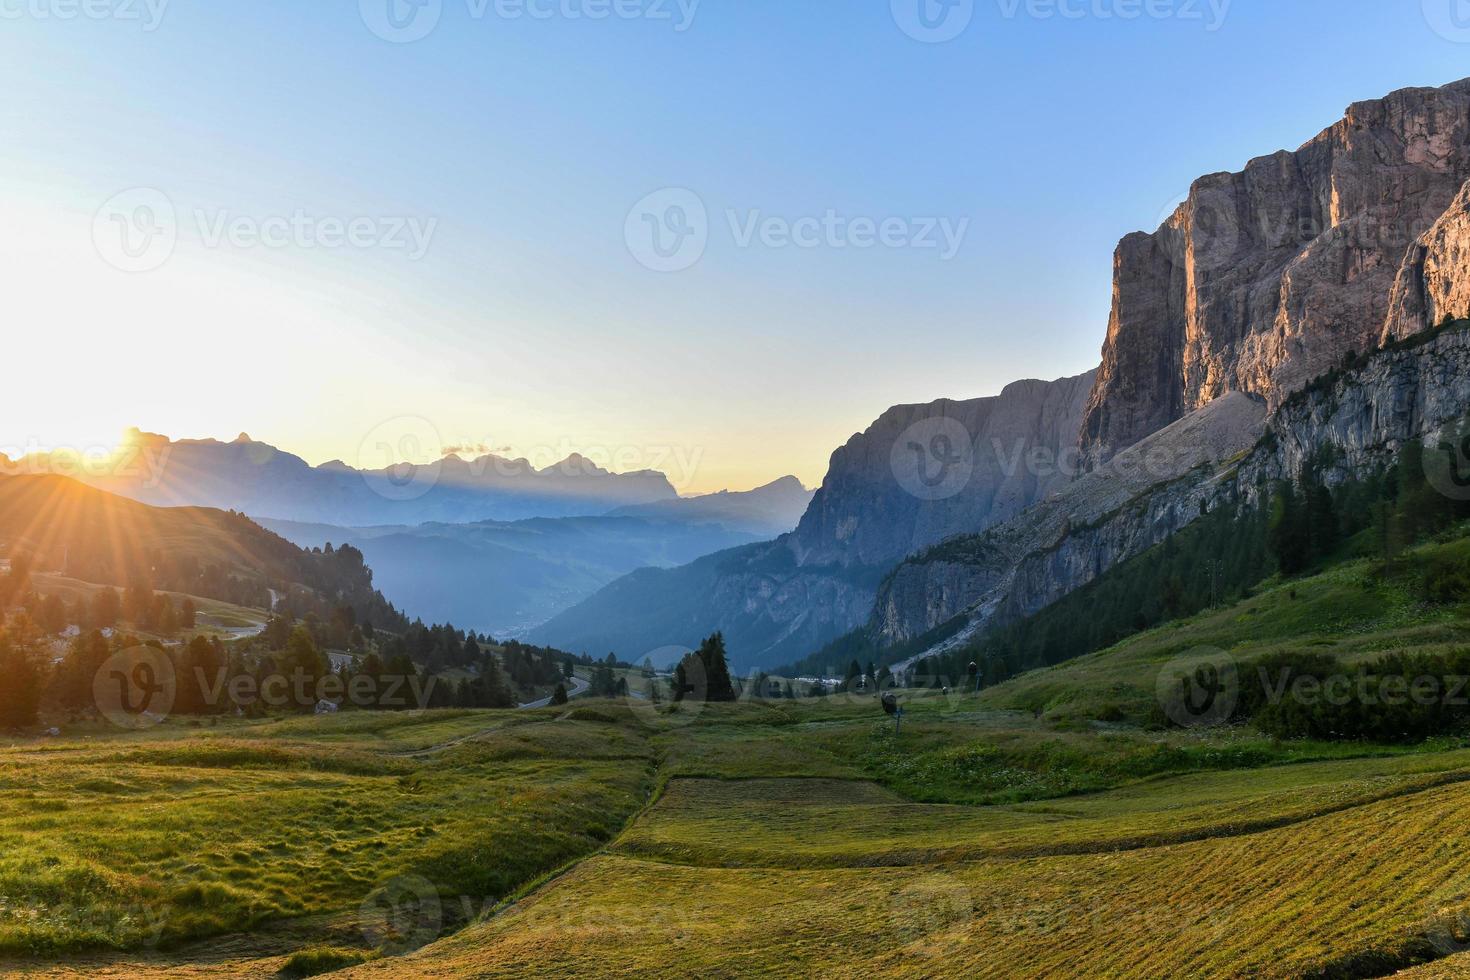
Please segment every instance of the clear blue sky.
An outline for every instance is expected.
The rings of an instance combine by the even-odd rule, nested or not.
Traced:
[[[1194,178],[1303,141],[1337,119],[1348,102],[1470,75],[1470,47],[1433,30],[1461,0],[1234,0],[1219,24],[1208,0],[1153,0],[1185,16],[1116,18],[1131,0],[1062,0],[1082,17],[1031,16],[1052,7],[977,0],[969,27],[947,44],[919,43],[899,29],[889,0],[703,0],[684,32],[672,20],[567,18],[600,0],[554,0],[550,19],[473,16],[475,0],[443,0],[436,29],[414,44],[388,43],[369,30],[356,0],[171,0],[150,32],[146,0],[90,0],[118,17],[57,19],[72,0],[0,0],[0,204],[11,313],[25,379],[3,391],[6,446],[86,444],[135,424],[176,435],[233,437],[239,429],[313,459],[353,458],[373,428],[403,416],[427,418],[444,439],[542,455],[562,449],[621,450],[680,448],[699,465],[675,478],[689,490],[753,485],[790,471],[815,484],[831,450],[893,403],[993,394],[1012,379],[1076,374],[1095,365],[1107,320],[1112,247],[1129,230],[1153,228]],[[960,252],[947,262],[933,250],[740,247],[725,218],[727,209],[790,219],[824,215],[969,220]],[[197,214],[263,219],[298,212],[319,217],[413,218],[437,223],[422,259],[384,248],[209,246]],[[130,275],[103,262],[93,237],[93,215],[115,193],[138,186],[162,191],[177,210],[178,245],[162,268]],[[711,216],[707,252],[692,269],[659,274],[636,262],[623,233],[634,202],[668,186],[696,191]]]

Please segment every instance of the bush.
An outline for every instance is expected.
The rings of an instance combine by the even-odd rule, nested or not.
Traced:
[[[1427,562],[1421,578],[1421,594],[1425,600],[1439,604],[1449,604],[1458,603],[1470,598],[1470,569],[1464,561],[1454,555],[1441,553],[1436,555]]]
[[[1339,668],[1333,659],[1319,654],[1289,654],[1262,660],[1242,688],[1241,708],[1263,732],[1274,737],[1385,742],[1414,742],[1462,731],[1470,720],[1470,648],[1443,654],[1392,653],[1350,672]]]
[[[299,951],[290,957],[280,972],[280,976],[291,978],[312,977],[364,963],[369,959],[368,954],[361,951],[330,947],[314,947]]]

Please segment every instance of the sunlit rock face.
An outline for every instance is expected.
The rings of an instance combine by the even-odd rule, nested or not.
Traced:
[[[1343,361],[1345,354],[1373,349],[1385,338],[1417,333],[1470,305],[1470,271],[1465,262],[1469,229],[1464,192],[1470,177],[1470,79],[1438,89],[1410,89],[1350,107],[1344,119],[1299,149],[1252,160],[1241,173],[1209,175],[1195,182],[1187,199],[1155,233],[1127,236],[1116,251],[1113,304],[1099,379],[1086,411],[1080,443],[1091,466],[1231,390],[1257,394],[1273,409],[1293,392]]]

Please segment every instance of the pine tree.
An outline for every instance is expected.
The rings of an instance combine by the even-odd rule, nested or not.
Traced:
[[[1268,545],[1282,572],[1287,575],[1297,575],[1308,566],[1310,559],[1310,540],[1306,516],[1294,486],[1289,481],[1281,484],[1277,494],[1272,501],[1271,519],[1268,527]]]
[[[552,696],[551,704],[557,706],[566,705],[569,701],[566,687],[562,684],[558,684]]]
[[[115,627],[122,613],[122,598],[115,588],[105,588],[93,596],[90,619],[90,626],[98,629]]]
[[[96,630],[78,637],[72,642],[70,651],[61,663],[55,678],[55,696],[63,706],[76,710],[84,710],[95,707],[93,685],[97,674],[111,654],[107,639]]]
[[[727,702],[737,700],[729,671],[725,641],[722,633],[717,632],[702,643],[698,655],[703,665],[707,682],[706,689],[706,700],[713,702]]]
[[[36,664],[34,648],[19,637],[14,639],[7,633],[0,633],[0,729],[20,729],[32,726],[37,722],[41,691],[40,672]]]
[[[205,636],[196,636],[187,645],[179,658],[174,712],[186,715],[208,715],[220,713],[224,706],[216,700],[218,693],[223,691],[226,679],[223,675],[225,665],[219,649]]]
[[[186,597],[181,604],[178,617],[178,624],[181,629],[192,630],[197,627],[197,606],[191,598]]]
[[[319,689],[319,682],[330,670],[329,662],[319,649],[309,630],[303,626],[298,626],[292,632],[285,651],[277,660],[278,671],[286,678],[294,698],[298,689],[298,677],[303,678],[299,688],[306,695],[306,703],[301,703],[296,706],[305,710],[315,706],[313,694]]]

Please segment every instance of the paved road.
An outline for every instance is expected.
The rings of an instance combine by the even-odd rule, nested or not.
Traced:
[[[590,689],[590,683],[578,677],[572,678],[573,687],[568,692],[568,697],[573,698],[582,694]],[[520,709],[533,709],[551,706],[552,697],[547,698],[532,702],[519,705]]]

